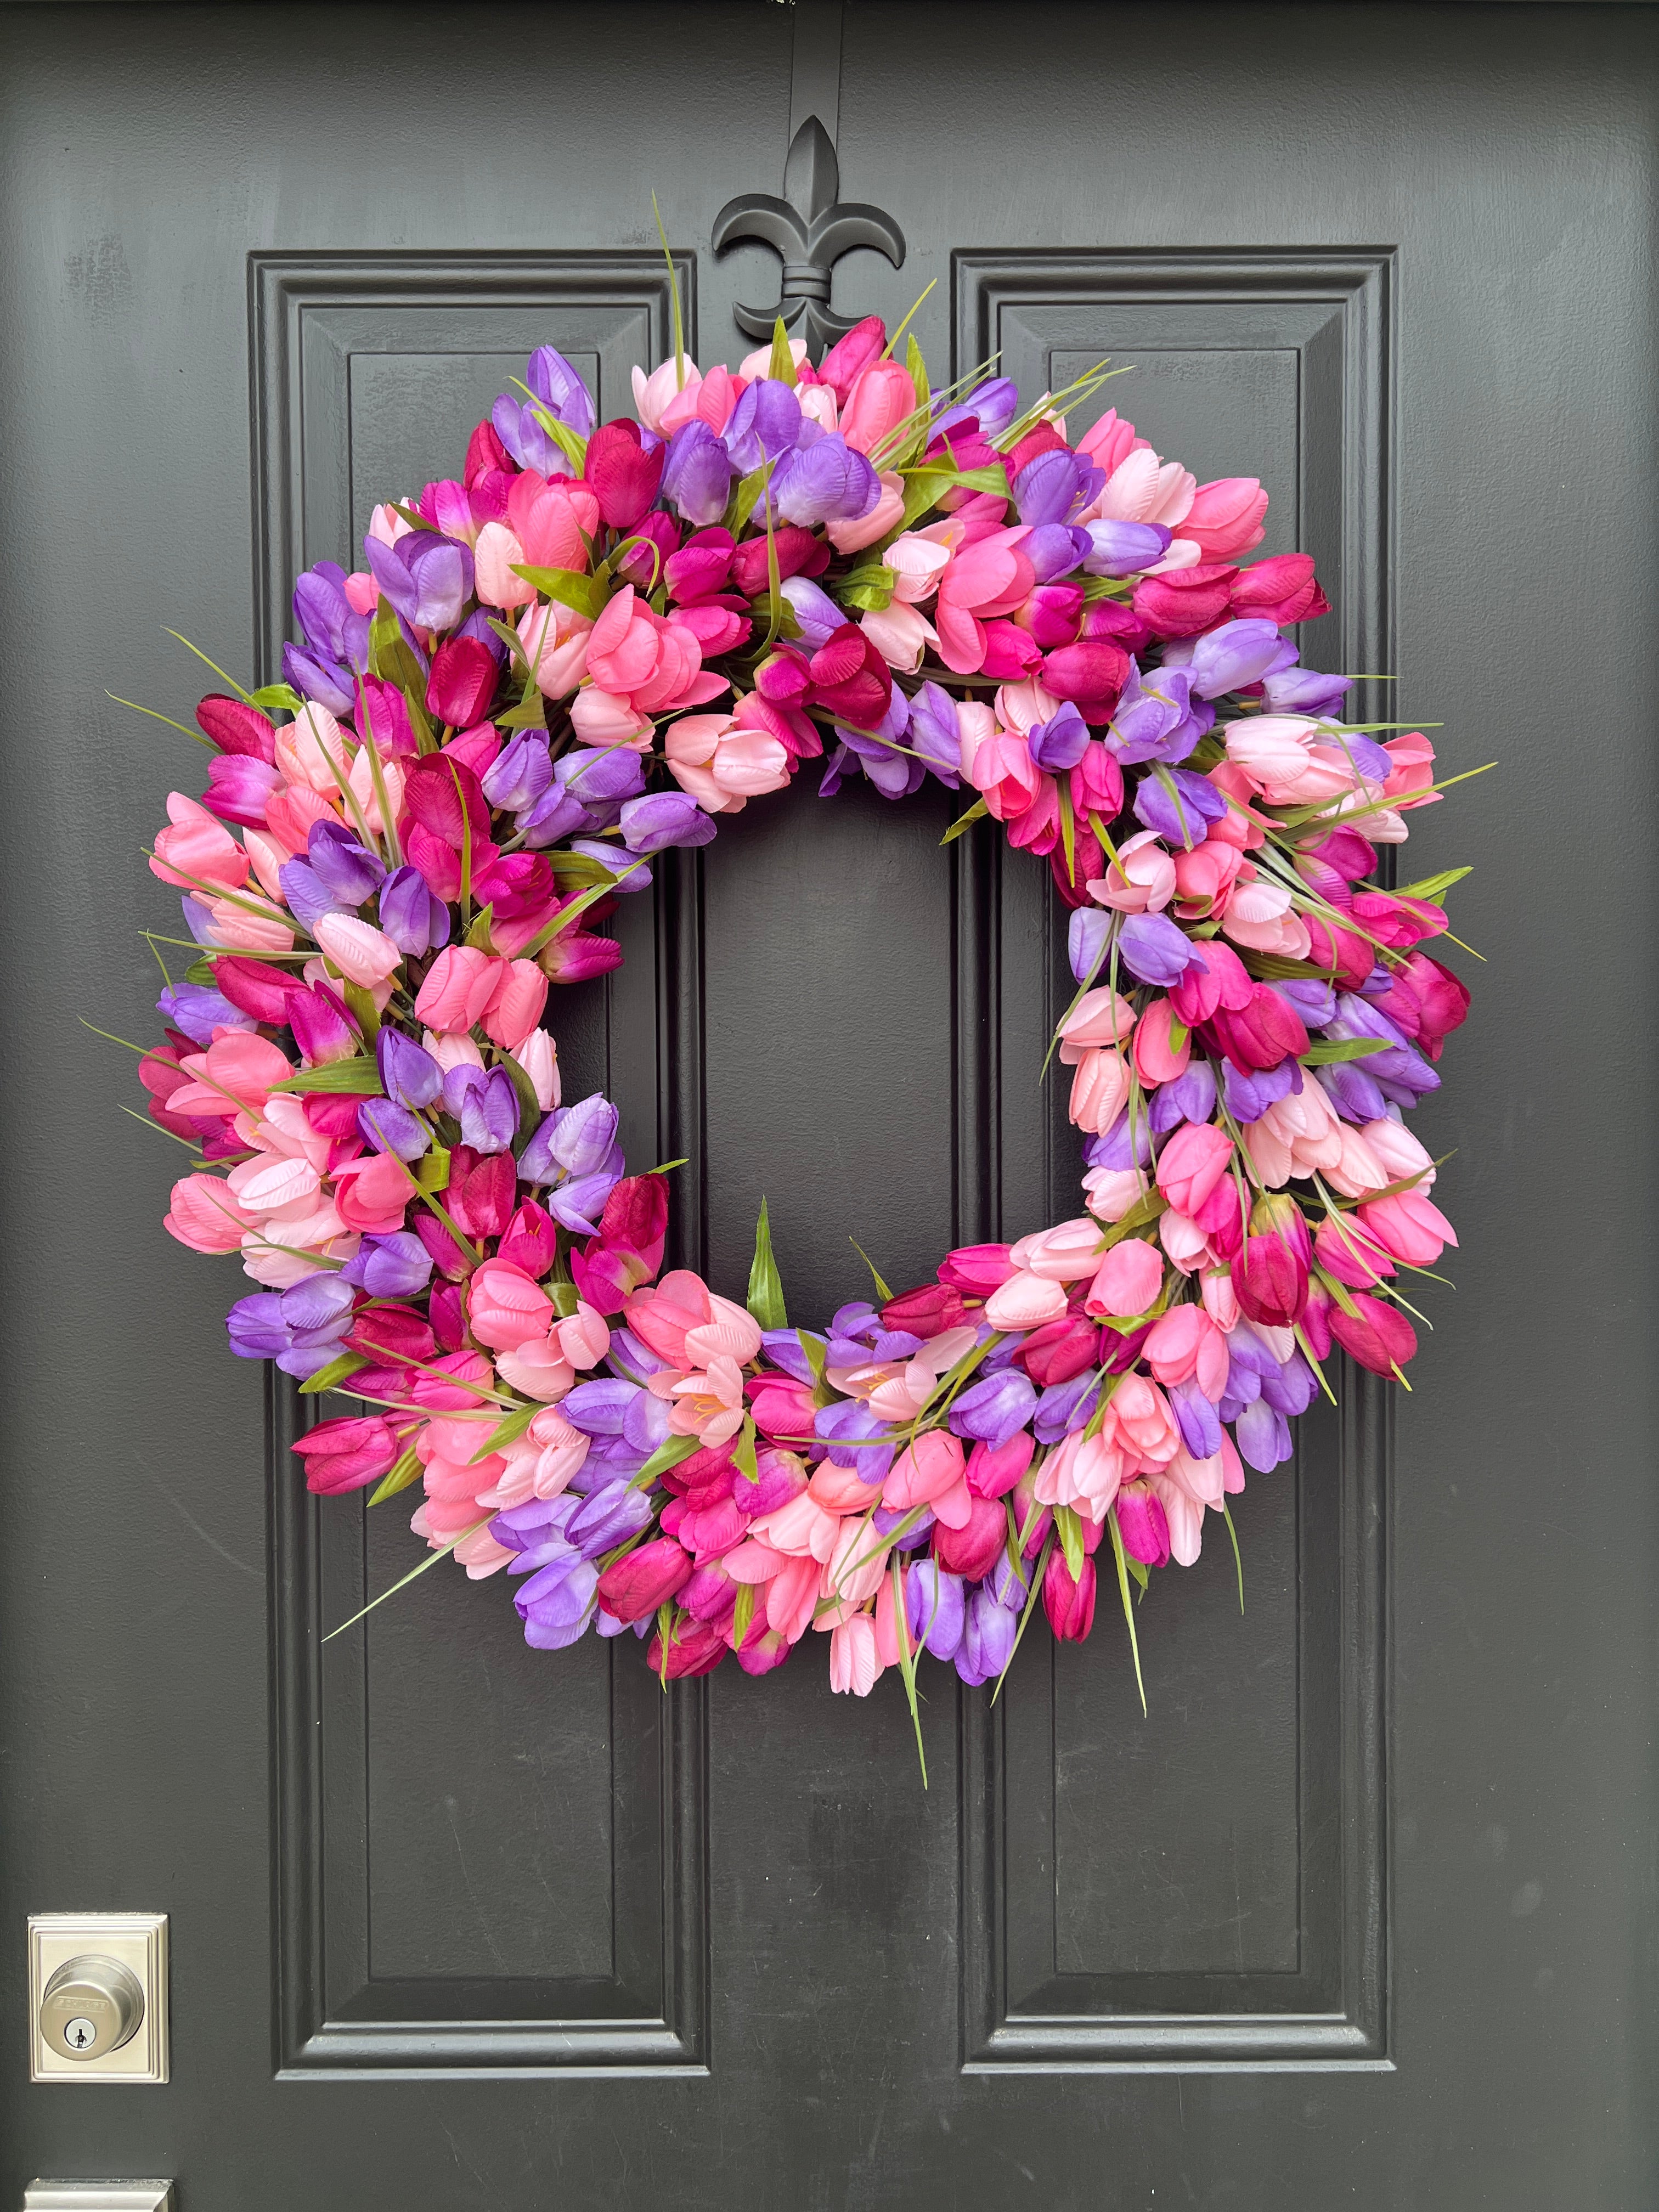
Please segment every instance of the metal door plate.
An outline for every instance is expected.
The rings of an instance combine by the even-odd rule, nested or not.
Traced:
[[[33,1915],[27,1922],[31,2080],[36,2081],[166,2082],[169,2077],[167,1919],[165,1914],[96,1913]],[[127,2044],[101,2057],[77,2061],[52,2050],[40,2031],[40,2015],[46,1984],[58,1967],[83,1953],[114,1958],[129,1967],[143,1988],[144,2014],[137,2032]],[[166,2202],[162,2197],[107,2199],[94,2197],[61,2200],[40,2198],[39,2203],[157,2205]],[[42,2182],[35,2187],[158,2188],[166,2185],[134,2183],[83,2185]]]
[[[176,2212],[172,2184],[165,2180],[57,2181],[38,2179],[26,2187],[22,2212]]]

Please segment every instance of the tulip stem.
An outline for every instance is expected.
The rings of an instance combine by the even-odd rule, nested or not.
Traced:
[[[321,1639],[325,1644],[344,1632],[436,1563],[463,1541],[485,1527],[491,1516],[487,1515],[439,1547],[429,1551],[428,1556],[386,1590]]]

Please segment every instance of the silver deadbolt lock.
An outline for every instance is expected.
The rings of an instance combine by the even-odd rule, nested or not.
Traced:
[[[42,2037],[53,2052],[76,2062],[101,2058],[125,2045],[138,2031],[144,2012],[143,1990],[134,1972],[118,1960],[94,1953],[73,1957],[57,1968],[47,1982],[40,2003],[40,2027]]]

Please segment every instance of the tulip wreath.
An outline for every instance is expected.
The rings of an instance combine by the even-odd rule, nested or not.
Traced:
[[[472,434],[460,477],[374,511],[358,571],[322,562],[299,579],[282,684],[203,699],[196,716],[213,754],[202,799],[173,793],[149,866],[182,894],[193,963],[161,998],[167,1038],[141,1060],[151,1118],[201,1157],[173,1188],[166,1227],[196,1250],[236,1255],[259,1288],[230,1309],[231,1347],[364,1409],[318,1423],[295,1445],[313,1492],[420,1491],[412,1530],[477,1580],[505,1572],[532,1646],[634,1631],[664,1680],[736,1662],[761,1674],[823,1631],[833,1687],[863,1695],[890,1665],[909,1692],[923,1648],[976,1685],[1006,1672],[1039,1595],[1057,1637],[1090,1634],[1103,1540],[1133,1638],[1131,1583],[1199,1555],[1206,1515],[1283,1461],[1334,1343],[1380,1376],[1399,1376],[1417,1346],[1402,1282],[1455,1240],[1431,1196],[1436,1166],[1405,1125],[1468,994],[1421,944],[1446,932],[1445,876],[1393,892],[1373,880],[1378,854],[1437,793],[1428,740],[1340,719],[1349,679],[1304,669],[1286,630],[1328,611],[1306,555],[1255,559],[1268,498],[1254,479],[1200,484],[1109,410],[1073,443],[1065,423],[1103,379],[1032,400],[984,371],[935,392],[914,337],[902,362],[873,318],[813,363],[782,334],[732,370],[673,359],[633,379],[638,419],[600,423],[582,380],[549,347]],[[1076,995],[1055,1031],[1086,1164],[1076,1218],[945,1255],[932,1282],[843,1305],[821,1330],[789,1326],[763,1212],[744,1303],[663,1262],[667,1171],[626,1174],[610,1101],[562,1102],[549,988],[604,974],[623,954],[598,926],[669,847],[707,844],[721,820],[821,758],[824,796],[856,775],[896,799],[932,777],[971,797],[951,833],[984,816],[1048,866],[1066,907]]]

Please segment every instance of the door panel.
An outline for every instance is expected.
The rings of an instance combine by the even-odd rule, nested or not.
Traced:
[[[3,1311],[12,1387],[1,1566],[0,2194],[37,2174],[173,2173],[181,2209],[680,2203],[712,2212],[963,2203],[1625,2211],[1653,2171],[1651,1880],[1650,1085],[1641,1050],[1651,994],[1652,692],[1651,11],[1644,6],[1085,6],[988,7],[736,0],[697,9],[544,9],[526,33],[484,11],[61,6],[3,10],[7,315],[0,319],[5,764],[17,837],[0,882],[11,1030]],[[1314,550],[1338,611],[1304,640],[1311,660],[1370,672],[1375,714],[1436,720],[1448,769],[1504,764],[1413,836],[1413,873],[1474,860],[1456,926],[1490,959],[1423,1124],[1465,1243],[1405,1400],[1356,1379],[1236,1505],[1246,1610],[1224,1544],[1139,1610],[1146,1717],[1109,1595],[1090,1643],[1057,1650],[1038,1622],[997,1705],[925,1666],[926,1793],[901,1698],[832,1698],[817,1653],[757,1683],[729,1670],[662,1698],[634,1644],[529,1653],[504,1590],[439,1569],[330,1644],[320,1638],[414,1563],[402,1523],[296,1490],[287,1452],[298,1403],[222,1351],[233,1282],[158,1228],[172,1159],[115,1110],[135,1096],[126,1059],[76,1024],[146,1036],[157,978],[137,930],[172,924],[134,849],[195,757],[104,694],[179,714],[196,696],[174,626],[236,672],[274,665],[296,567],[345,553],[373,503],[441,471],[534,343],[559,343],[624,410],[629,363],[670,343],[654,186],[704,362],[741,354],[732,302],[774,296],[775,256],[708,249],[723,203],[779,187],[793,125],[830,107],[845,197],[887,209],[908,240],[902,270],[860,252],[835,271],[836,306],[915,322],[936,376],[997,353],[1024,388],[1058,387],[1105,353],[1132,368],[1102,395],[1201,474],[1259,473],[1273,492],[1267,548]],[[941,850],[949,794],[891,808],[861,783],[822,802],[811,772],[621,906],[626,965],[555,1009],[568,1095],[606,1088],[635,1164],[674,1158],[678,1253],[739,1292],[764,1194],[794,1317],[821,1318],[868,1283],[853,1237],[895,1283],[924,1275],[950,1240],[1011,1235],[1075,1209],[1076,1135],[1035,1073],[1070,985],[1046,873],[980,832]],[[125,1906],[172,1913],[173,2081],[100,2096],[25,2086],[18,1968],[27,1911]]]

